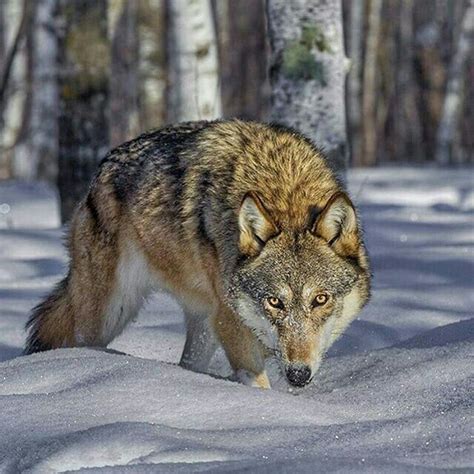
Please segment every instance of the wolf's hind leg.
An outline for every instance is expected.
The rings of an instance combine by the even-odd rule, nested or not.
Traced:
[[[115,279],[115,271],[118,260],[118,250],[116,234],[110,227],[106,229],[98,221],[100,208],[96,207],[93,199],[89,198],[79,206],[71,222],[68,239],[68,247],[70,255],[70,265],[68,274],[42,302],[33,310],[26,327],[28,333],[25,350],[25,354],[63,347],[88,346],[98,346],[105,345],[102,338],[103,315],[111,294]]]
[[[68,275],[53,291],[47,298],[34,309],[27,325],[28,335],[25,350],[25,354],[62,347],[93,346],[105,346],[124,329],[125,325],[136,316],[151,285],[151,279],[147,261],[133,233],[122,230],[118,220],[114,220],[113,203],[103,198],[99,207],[92,198],[88,198],[78,209],[70,225],[69,246],[71,260]],[[109,218],[100,217],[107,209]]]
[[[137,316],[140,309],[153,287],[153,281],[146,257],[138,243],[131,238],[124,237],[120,246],[119,256],[114,276],[114,284],[111,290],[108,302],[105,308],[101,333],[101,339],[102,345],[106,345],[122,332],[126,325]]]
[[[194,314],[186,310],[185,312],[186,328],[186,340],[183,352],[181,358],[180,365],[185,368],[197,372],[206,372],[217,347],[218,343],[210,324],[208,316]]]

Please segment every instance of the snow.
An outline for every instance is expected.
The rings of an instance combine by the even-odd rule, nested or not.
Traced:
[[[66,259],[61,243],[56,193],[44,185],[0,182],[0,362],[0,472],[153,472],[431,472],[474,469],[474,452],[472,442],[472,416],[474,324],[474,237],[473,174],[471,169],[450,170],[420,169],[402,167],[352,171],[349,180],[351,193],[360,205],[374,272],[374,299],[331,351],[310,388],[290,390],[271,366],[274,389],[267,391],[247,387],[226,379],[230,369],[221,351],[212,362],[216,377],[187,371],[177,365],[184,342],[183,315],[170,296],[160,292],[151,299],[138,318],[106,351],[97,349],[63,349],[21,357],[24,336],[23,327],[30,309],[64,272]]]

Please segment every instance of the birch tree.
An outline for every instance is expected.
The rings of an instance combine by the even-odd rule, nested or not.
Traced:
[[[5,8],[5,2],[0,2],[0,77],[2,77],[5,64],[6,48],[6,41]],[[2,100],[0,98],[0,179],[4,179],[8,176],[7,171],[6,161],[3,156],[2,149],[3,142],[2,138],[3,124]]]
[[[318,145],[326,150],[335,168],[343,170],[347,163],[346,125],[344,95],[345,79],[348,62],[344,54],[343,41],[342,14],[340,0],[268,0],[267,7],[268,28],[272,50],[270,68],[270,79],[272,87],[272,119],[296,128],[308,136]]]
[[[437,136],[436,159],[437,163],[443,165],[448,164],[451,160],[451,151],[452,145],[459,121],[463,74],[462,74],[466,60],[473,44],[474,22],[474,0],[470,0],[463,18],[461,29],[452,61],[449,68],[446,90],[441,119],[438,129]]]
[[[2,9],[4,17],[3,29],[4,45],[4,55],[0,72],[0,166],[7,177],[12,177],[12,169],[16,151],[15,147],[21,136],[27,116],[25,112],[28,106],[27,95],[28,58],[27,57],[26,36],[31,20],[32,5],[26,0],[22,2],[15,0],[2,0]]]
[[[24,125],[23,138],[16,146],[13,164],[13,173],[15,177],[27,180],[41,179],[56,183],[57,173],[58,133],[57,119],[58,101],[57,72],[57,37],[55,25],[55,17],[57,5],[57,0],[37,0],[33,5],[32,20],[29,33],[30,37],[28,52],[29,57],[28,100],[27,118]]]
[[[221,116],[221,102],[219,86],[219,77],[217,44],[210,0],[168,0],[169,18],[169,75],[170,95],[169,120],[174,121],[211,119]]]

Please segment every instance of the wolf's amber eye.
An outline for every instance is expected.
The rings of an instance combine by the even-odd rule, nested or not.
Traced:
[[[279,298],[273,297],[268,297],[266,300],[269,305],[274,308],[279,309],[283,309],[284,307],[283,303]]]
[[[321,293],[316,296],[313,301],[313,306],[322,306],[326,304],[329,299],[329,295],[325,293]]]

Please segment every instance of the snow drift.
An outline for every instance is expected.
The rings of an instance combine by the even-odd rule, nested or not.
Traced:
[[[289,472],[432,472],[441,470],[473,468],[472,409],[474,327],[472,290],[474,274],[472,185],[469,172],[403,169],[381,169],[352,173],[350,182],[353,195],[360,204],[374,267],[374,295],[372,303],[335,346],[309,388],[289,391],[283,380],[273,373],[275,390],[265,391],[249,388],[223,378],[230,371],[221,352],[213,362],[215,377],[185,371],[176,365],[184,340],[182,313],[169,296],[160,293],[151,299],[138,318],[107,350],[85,349],[62,349],[26,357],[20,356],[24,338],[23,327],[29,310],[63,273],[65,258],[60,242],[55,195],[47,188],[8,182],[0,185],[0,205],[8,203],[8,212],[0,214],[0,361],[0,434],[0,472],[62,472],[80,470],[98,472]]]

